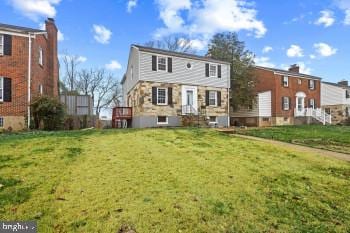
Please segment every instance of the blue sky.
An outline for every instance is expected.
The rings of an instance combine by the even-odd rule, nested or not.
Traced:
[[[319,76],[325,80],[334,82],[344,79],[350,79],[350,72],[348,68],[350,55],[350,0],[330,0],[314,1],[294,0],[274,1],[258,0],[254,1],[232,0],[104,0],[97,1],[93,0],[1,0],[0,5],[0,22],[10,24],[39,28],[41,23],[48,17],[54,17],[61,33],[59,45],[59,54],[67,52],[81,57],[81,68],[98,67],[106,67],[120,79],[125,71],[130,45],[134,43],[141,44],[153,39],[174,34],[179,34],[190,38],[199,54],[204,54],[209,40],[215,33],[223,31],[233,31],[238,33],[241,40],[245,41],[248,49],[256,54],[256,64],[281,68],[285,68],[294,63],[299,63],[304,72]]]

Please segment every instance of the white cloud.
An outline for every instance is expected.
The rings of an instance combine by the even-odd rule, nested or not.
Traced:
[[[276,65],[271,62],[269,57],[255,57],[254,59],[255,65],[260,66],[272,68],[276,67],[274,66]]]
[[[309,56],[311,59],[316,59],[316,55],[312,54]]]
[[[208,43],[208,42],[204,40],[194,39],[190,41],[191,45],[191,49],[192,48],[196,50],[202,51],[203,50],[207,47]]]
[[[346,25],[350,25],[350,1],[348,0],[334,0],[335,4],[342,10],[344,10],[345,15],[344,24]]]
[[[329,27],[333,25],[335,21],[334,14],[333,12],[328,10],[325,10],[320,12],[321,16],[320,17],[315,23],[317,25],[323,25],[325,27]]]
[[[111,70],[113,71],[118,70],[122,68],[121,64],[117,61],[116,60],[112,60],[111,62],[105,65],[106,69]]]
[[[271,46],[265,46],[262,51],[262,53],[268,53],[274,50],[273,49]]]
[[[98,25],[94,24],[93,26],[93,30],[95,34],[94,35],[94,39],[98,42],[102,44],[108,44],[111,38],[112,34],[112,32],[104,26],[102,25]]]
[[[346,16],[344,22],[345,25],[350,25],[350,9],[349,9],[345,11]]]
[[[87,60],[87,58],[83,56],[78,56],[77,58],[77,62],[82,63],[86,62]]]
[[[127,3],[127,12],[130,13],[131,13],[133,9],[137,6],[137,0],[129,0]]]
[[[56,11],[55,6],[59,4],[62,0],[9,0],[9,2],[12,6],[14,8],[19,11],[24,15],[29,18],[35,21],[38,21],[40,17],[55,17],[57,12]]]
[[[328,57],[333,55],[337,53],[337,49],[336,49],[325,43],[318,43],[314,44],[314,46],[315,49],[317,54],[323,57]]]
[[[291,46],[287,51],[287,56],[290,57],[301,57],[305,56],[303,54],[303,49],[298,45],[291,45]]]
[[[64,41],[65,37],[64,39],[64,34],[59,30],[58,29],[57,37],[58,41]]]
[[[165,27],[158,29],[155,35],[156,37],[160,37],[176,33],[183,33],[187,34],[193,38],[201,38],[201,40],[207,40],[213,35],[218,32],[227,31],[236,32],[244,30],[254,33],[256,37],[263,37],[267,30],[265,27],[263,22],[257,19],[257,11],[253,8],[253,4],[240,0],[199,0],[195,1],[187,0],[156,0],[160,11],[160,19],[164,22]]]

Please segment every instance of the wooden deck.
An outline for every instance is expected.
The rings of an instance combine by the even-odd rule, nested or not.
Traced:
[[[115,128],[128,128],[131,126],[132,118],[132,108],[130,107],[115,107],[114,109],[113,107],[112,120],[112,127]]]

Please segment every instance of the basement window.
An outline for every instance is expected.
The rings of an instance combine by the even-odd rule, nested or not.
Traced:
[[[157,124],[160,125],[164,125],[168,124],[168,117],[166,116],[158,116],[157,119]]]
[[[217,124],[217,117],[215,116],[210,116],[209,119],[209,123],[212,124]]]
[[[4,126],[4,118],[2,117],[0,117],[0,128],[3,128]]]

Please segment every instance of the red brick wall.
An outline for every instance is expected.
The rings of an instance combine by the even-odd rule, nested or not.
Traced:
[[[305,103],[306,108],[309,104],[309,99],[315,99],[317,108],[321,107],[320,106],[320,80],[315,80],[315,90],[310,90],[308,86],[308,79],[304,78],[300,78],[295,76],[289,76],[289,87],[282,87],[282,78],[283,76],[275,74],[271,71],[256,68],[255,73],[257,80],[257,84],[256,88],[257,92],[272,91],[272,117],[289,117],[294,116],[294,110],[296,107],[296,92],[303,92],[306,94]],[[291,97],[291,107],[289,111],[282,110],[282,97]],[[302,81],[301,85],[297,84],[299,79],[303,80]]]
[[[12,56],[0,56],[0,76],[11,78],[12,82],[12,102],[8,102],[0,103],[0,116],[27,116],[27,90],[28,84],[27,80],[28,76],[28,52],[29,42],[27,37],[12,36]],[[32,42],[31,90],[32,98],[39,95],[39,85],[43,84],[43,94],[50,96],[58,96],[58,69],[57,46],[57,29],[52,21],[47,21],[46,24],[48,35],[37,35],[35,39]],[[43,48],[43,66],[39,65],[39,47]]]

